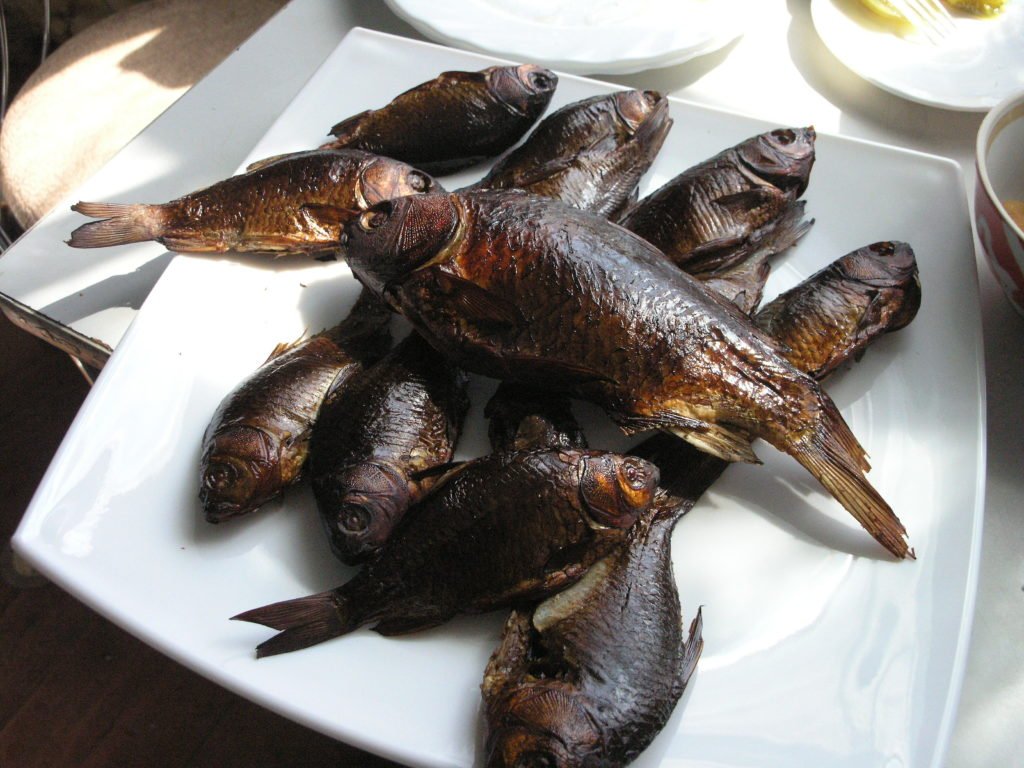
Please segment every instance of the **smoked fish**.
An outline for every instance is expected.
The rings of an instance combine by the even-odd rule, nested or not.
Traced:
[[[267,361],[222,400],[204,433],[200,464],[200,498],[207,521],[215,524],[253,511],[298,481],[306,461],[312,428],[323,400],[332,386],[336,391],[366,364],[383,356],[392,342],[388,326],[392,312],[372,294],[363,289],[348,317],[337,325],[296,344],[278,346]]]
[[[632,201],[641,177],[651,166],[671,127],[668,100],[658,92],[629,90],[587,99],[564,106],[543,120],[524,143],[499,160],[485,177],[470,188],[475,189],[519,189],[561,200],[571,205],[608,217],[614,216]]]
[[[420,499],[438,478],[426,471],[451,462],[468,404],[465,372],[446,361],[414,331],[382,360],[355,376],[337,398],[329,395],[319,412],[310,443],[310,478],[318,510],[334,554],[345,563],[356,564],[376,555],[408,507]]]
[[[777,250],[796,239],[788,228],[800,227],[800,219],[789,215],[780,227],[779,219],[806,190],[815,157],[815,131],[809,128],[782,128],[757,135],[683,172],[630,208],[619,221],[623,226],[641,236],[666,254],[674,263],[692,274],[725,270],[743,260],[755,248],[763,249],[776,238],[781,242]]]
[[[513,145],[529,130],[545,111],[557,87],[558,77],[550,70],[531,64],[514,66],[493,66],[477,72],[457,71],[446,72],[401,94],[381,109],[364,111],[335,125],[330,132],[335,138],[322,147],[361,149],[401,160],[430,173],[440,175],[463,169],[487,158],[497,156]]]
[[[863,474],[868,470],[867,456],[825,391],[781,357],[772,342],[737,309],[666,260],[663,254],[642,238],[595,215],[549,199],[519,192],[488,191],[409,197],[381,203],[347,227],[349,263],[357,277],[403,315],[442,353],[468,370],[496,378],[561,389],[602,406],[627,432],[660,427],[724,459],[757,462],[749,441],[758,436],[795,458],[889,551],[902,559],[908,552],[905,528]]]
[[[604,452],[555,449],[496,453],[462,464],[443,477],[423,499],[408,510],[380,552],[349,581],[334,590],[258,608],[233,617],[277,629],[281,633],[257,646],[258,657],[296,650],[345,634],[367,623],[384,636],[408,633],[443,623],[458,613],[482,612],[551,594],[579,578],[587,567],[620,544],[639,515],[650,505],[658,480],[657,468],[642,459]]]
[[[174,251],[190,253],[263,252],[281,255],[321,254],[339,249],[344,222],[376,203],[394,197],[442,190],[432,177],[399,161],[356,150],[316,150],[285,155],[253,165],[252,169],[163,204],[133,204],[80,202],[72,206],[73,211],[102,220],[85,224],[74,230],[67,245],[80,248],[104,247],[153,240]]]

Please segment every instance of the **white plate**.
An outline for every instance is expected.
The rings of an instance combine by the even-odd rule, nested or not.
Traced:
[[[518,60],[536,63],[576,74],[622,74],[678,64],[721,48],[743,34],[749,0],[630,0],[385,0],[391,9],[423,34],[438,42]]]
[[[913,31],[903,36],[854,0],[812,0],[811,8],[814,25],[823,42],[841,62],[859,76],[881,88],[902,97],[931,106],[964,111],[986,111],[1012,92],[1024,87],[1024,0],[1009,0],[1000,17],[985,19],[958,14],[954,16],[954,31],[940,43],[932,44]]]
[[[881,239],[910,240],[919,255],[925,302],[913,326],[878,343],[861,362],[828,386],[874,460],[872,480],[905,521],[919,560],[894,564],[795,464],[762,447],[767,467],[736,466],[677,528],[675,562],[686,616],[705,606],[706,646],[695,679],[665,731],[636,765],[813,766],[820,768],[938,766],[953,722],[973,605],[983,492],[984,414],[979,312],[972,244],[958,165],[946,160],[827,135],[818,141],[818,160],[807,195],[816,226],[774,272],[769,296],[854,248]],[[219,400],[279,342],[337,321],[354,298],[357,288],[343,264],[175,257],[104,370],[63,443],[15,536],[16,549],[58,584],[160,650],[217,682],[300,722],[366,749],[418,766],[470,766],[478,748],[480,674],[499,637],[502,615],[468,618],[405,639],[384,639],[366,630],[293,654],[257,661],[252,648],[272,632],[227,619],[241,610],[335,586],[350,572],[332,560],[306,486],[247,519],[216,527],[204,523],[196,496],[200,437]],[[252,159],[315,145],[327,127],[445,69],[486,67],[493,59],[357,29],[349,34],[250,155]],[[673,100],[674,125],[645,189],[771,124]],[[492,385],[477,378],[461,458],[487,451],[481,408]],[[562,79],[552,107],[610,90],[611,86],[568,76]],[[627,444],[592,409],[581,409],[593,445]],[[478,169],[445,180],[453,188],[483,173]]]

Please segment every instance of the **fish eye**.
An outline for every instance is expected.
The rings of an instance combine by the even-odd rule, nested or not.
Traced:
[[[427,175],[418,171],[412,171],[408,176],[408,184],[415,192],[427,192],[431,187],[431,181]]]
[[[789,129],[777,129],[771,133],[783,145],[788,145],[794,143],[797,139],[795,132]]]
[[[339,524],[343,532],[354,533],[358,533],[364,531],[369,527],[370,521],[370,515],[368,511],[361,506],[349,504],[343,509],[339,517]]]
[[[228,464],[220,463],[210,467],[206,476],[208,485],[212,487],[222,487],[229,484],[235,480],[237,476],[237,472],[235,468]]]
[[[550,76],[543,72],[532,72],[529,76],[529,80],[531,85],[538,90],[548,90],[552,85],[552,80]]]
[[[647,485],[647,477],[641,464],[636,460],[632,458],[627,458],[622,465],[622,475],[627,485],[632,489],[637,491],[644,490]]]
[[[386,209],[380,207],[366,211],[359,217],[359,225],[362,230],[366,232],[370,232],[379,227],[387,223],[390,212],[390,205]]]

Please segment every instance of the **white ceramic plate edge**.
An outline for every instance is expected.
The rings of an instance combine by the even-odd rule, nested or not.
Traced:
[[[317,730],[334,730],[325,728],[324,722],[281,700],[253,688],[217,667],[189,653],[188,649],[171,642],[120,611],[116,603],[108,603],[79,583],[54,560],[49,559],[47,549],[31,536],[25,524],[15,534],[15,546],[33,565],[79,599],[166,654],[236,692]],[[948,690],[944,710],[941,745],[936,752],[936,766],[948,743],[963,675],[976,591],[978,554],[980,550],[981,514],[984,498],[984,411],[982,407],[981,442],[978,453],[977,477],[979,484],[975,488],[975,516],[968,579],[964,586],[965,596],[961,617],[955,665]],[[67,447],[75,441],[98,406],[99,400],[91,395],[70,429],[40,487],[47,485],[53,467],[63,461]],[[396,751],[393,745],[364,741],[357,732],[344,735],[345,740],[359,746],[399,760],[415,760],[417,755]],[[93,392],[104,392],[107,380],[115,380],[122,365],[121,356],[116,350]],[[119,349],[129,349],[139,328],[133,323]],[[171,284],[170,280],[161,280],[154,292],[158,300]],[[979,387],[983,405],[984,392],[983,365],[979,369]],[[166,274],[173,278],[179,263],[177,258]],[[726,111],[701,107],[708,111],[731,115]],[[976,334],[980,340],[980,320],[975,324]],[[955,166],[959,175],[959,166],[944,158],[937,158]],[[391,36],[360,32],[385,38]],[[935,156],[912,153],[931,158]],[[978,312],[975,301],[974,314]]]

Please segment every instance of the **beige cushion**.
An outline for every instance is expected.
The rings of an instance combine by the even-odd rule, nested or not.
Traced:
[[[75,35],[51,55],[24,85],[10,106],[0,132],[0,192],[21,225],[28,227],[92,174],[181,95],[238,46],[284,4],[284,0],[152,0],[120,11]]]

